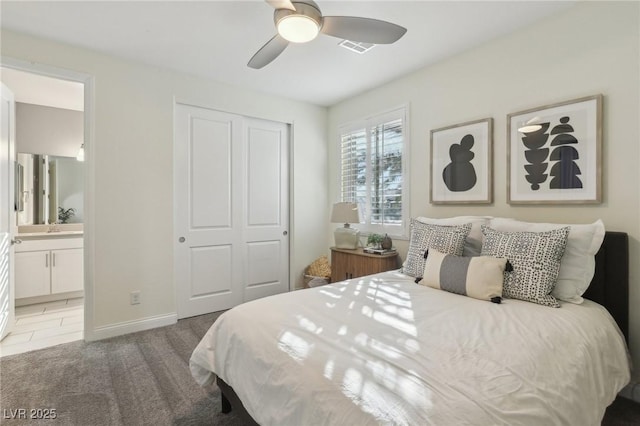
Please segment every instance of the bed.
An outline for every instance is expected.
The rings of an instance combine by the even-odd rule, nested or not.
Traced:
[[[190,364],[194,378],[202,386],[216,381],[222,392],[222,412],[237,411],[248,424],[279,425],[345,424],[504,425],[600,424],[604,411],[630,379],[630,363],[625,341],[628,335],[628,241],[625,233],[607,232],[596,256],[596,270],[583,304],[561,303],[560,310],[510,298],[499,305],[415,284],[412,277],[393,271],[256,300],[231,309],[219,317],[193,353]]]

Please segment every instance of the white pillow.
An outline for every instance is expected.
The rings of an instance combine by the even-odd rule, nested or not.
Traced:
[[[481,251],[483,235],[481,228],[482,225],[488,225],[491,218],[493,217],[487,216],[460,216],[456,217],[436,219],[437,218],[418,217],[414,220],[427,224],[446,226],[451,226],[462,225],[470,223],[472,225],[469,233],[466,239],[462,255],[466,257],[479,256]]]
[[[544,232],[569,226],[570,229],[564,254],[561,261],[557,282],[551,294],[559,300],[579,304],[583,302],[582,296],[589,286],[594,275],[595,269],[595,255],[598,251],[604,239],[605,229],[603,222],[599,220],[591,224],[571,224],[537,223],[524,222],[507,218],[492,218],[490,222],[490,227],[496,230],[508,232]]]

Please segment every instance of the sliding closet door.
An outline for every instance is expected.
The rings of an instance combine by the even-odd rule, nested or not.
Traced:
[[[244,301],[255,299],[287,291],[289,286],[288,279],[288,166],[288,132],[285,124],[253,119],[244,119],[245,183],[245,206],[244,225],[245,247],[245,278]]]
[[[175,119],[174,164],[174,206],[175,222],[174,269],[178,303],[178,317],[181,318],[228,309],[244,301],[288,290],[288,238],[286,234],[288,221],[287,150],[287,125],[248,119],[243,117],[202,108],[177,104]]]
[[[177,105],[176,110],[174,164],[174,209],[177,231],[174,254],[175,262],[175,281],[178,293],[178,317],[182,318],[226,309],[242,302],[242,265],[241,261],[243,245],[241,224],[242,198],[237,195],[242,189],[242,147],[239,142],[242,129],[241,120],[235,116],[199,108]]]

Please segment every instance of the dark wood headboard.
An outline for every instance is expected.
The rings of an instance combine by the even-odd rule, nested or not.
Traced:
[[[629,278],[629,263],[628,234],[621,232],[606,232],[602,246],[595,257],[596,261],[595,274],[590,286],[583,296],[604,306],[610,313],[617,323],[628,343],[628,320],[629,300],[628,296]]]

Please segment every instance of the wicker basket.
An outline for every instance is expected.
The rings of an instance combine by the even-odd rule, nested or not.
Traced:
[[[308,266],[305,270],[305,274],[303,275],[304,281],[304,288],[310,288],[328,284],[330,283],[330,277],[320,277],[307,274],[308,270]]]

